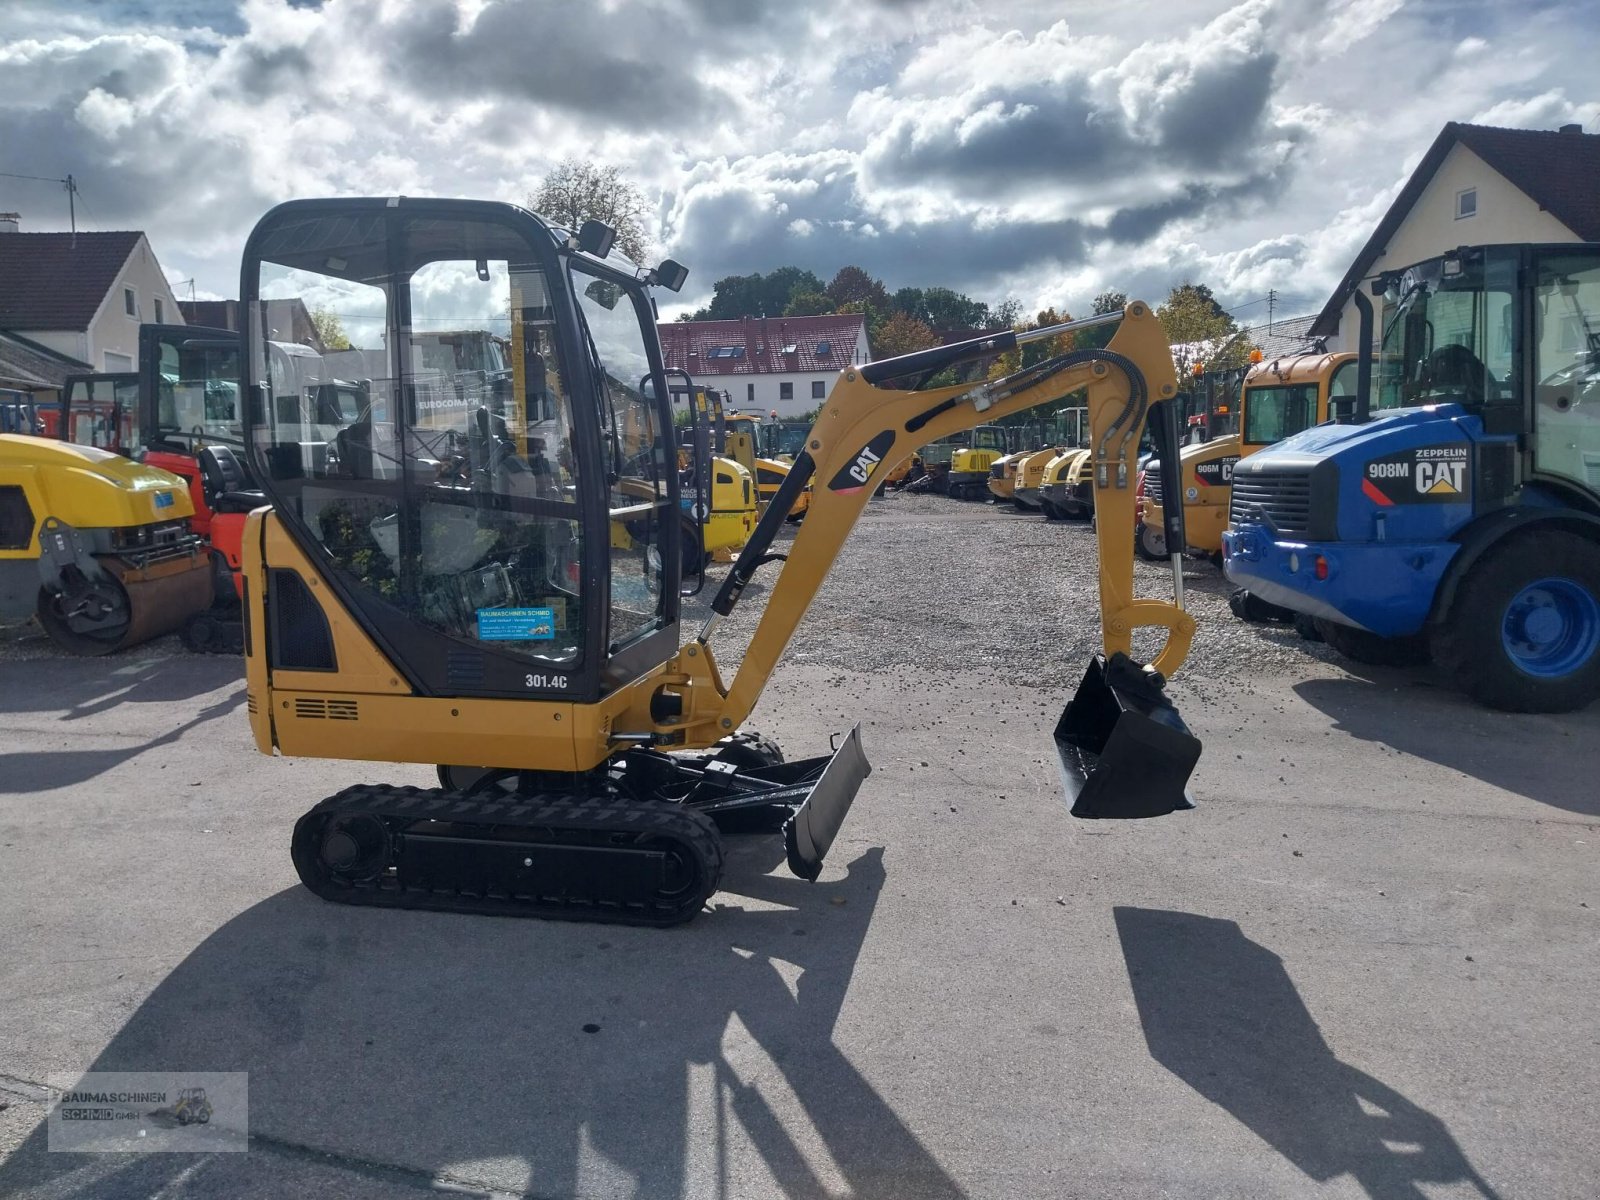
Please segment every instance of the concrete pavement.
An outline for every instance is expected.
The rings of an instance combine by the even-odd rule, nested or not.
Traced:
[[[900,668],[872,676],[804,663],[781,670],[752,721],[804,755],[859,717],[874,766],[818,885],[789,878],[771,841],[739,842],[717,907],[685,928],[663,932],[329,907],[298,888],[286,852],[291,823],[312,801],[357,779],[426,782],[427,768],[268,760],[250,746],[237,664],[146,650],[124,660],[0,662],[0,1196],[397,1196],[435,1188],[544,1197],[1422,1197],[1592,1197],[1600,1164],[1593,1136],[1600,925],[1600,711],[1548,719],[1483,713],[1417,675],[1313,665],[1296,680],[1191,680],[1178,693],[1207,750],[1194,784],[1199,810],[1137,825],[1073,823],[1060,799],[1047,737],[1064,694],[1013,689],[999,674]],[[248,1155],[119,1157],[47,1153],[40,1085],[50,1074],[91,1069],[248,1070],[252,1150]]]

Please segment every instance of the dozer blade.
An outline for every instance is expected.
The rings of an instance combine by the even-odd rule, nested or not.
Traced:
[[[1120,652],[1108,659],[1095,654],[1077,691],[1065,709],[1055,731],[1055,741],[1072,815],[1079,818],[1124,819],[1153,817],[1195,807],[1185,788],[1202,749],[1200,741],[1190,732],[1163,690],[1161,679]]]
[[[860,728],[858,723],[839,745],[804,801],[784,825],[787,861],[792,873],[804,879],[814,881],[820,874],[824,858],[836,836],[862,782],[872,772],[861,745]]]

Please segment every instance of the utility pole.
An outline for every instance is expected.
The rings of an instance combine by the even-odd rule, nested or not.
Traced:
[[[1268,331],[1269,335],[1273,329],[1273,321],[1277,296],[1276,289],[1269,289],[1269,293],[1267,298],[1269,309]]]
[[[75,197],[79,190],[71,173],[64,179],[52,177],[41,177],[23,174],[0,172],[0,178],[9,178],[45,182],[53,182],[62,184],[69,195],[69,218],[73,248],[76,244]]]

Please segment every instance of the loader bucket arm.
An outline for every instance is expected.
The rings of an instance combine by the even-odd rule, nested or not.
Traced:
[[[1169,343],[1149,306],[1134,302],[1121,314],[1118,330],[1105,350],[1071,351],[999,380],[924,390],[898,390],[891,383],[928,374],[960,359],[961,347],[943,347],[844,371],[778,495],[719,590],[710,620],[660,677],[650,725],[682,737],[684,745],[709,745],[740,726],[749,713],[881,478],[919,446],[1085,389],[1096,498],[1101,639],[1107,659],[1129,655],[1134,629],[1158,626],[1166,631],[1166,643],[1151,665],[1166,677],[1183,663],[1193,635],[1195,621],[1176,602],[1136,597],[1133,577],[1136,467],[1139,439],[1153,403],[1174,397],[1176,389]],[[809,516],[794,538],[731,686],[723,688],[708,642],[717,621],[733,609],[756,570],[776,557],[768,553],[792,495],[810,481],[815,483]],[[987,355],[1008,348],[1003,337],[971,345]]]

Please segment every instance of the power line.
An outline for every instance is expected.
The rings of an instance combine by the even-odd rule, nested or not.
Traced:
[[[70,173],[64,178],[43,177],[14,173],[0,172],[0,177],[58,183],[63,184],[69,196],[69,219],[73,243],[75,247],[76,223],[75,216],[76,200],[79,190],[73,177]]]

